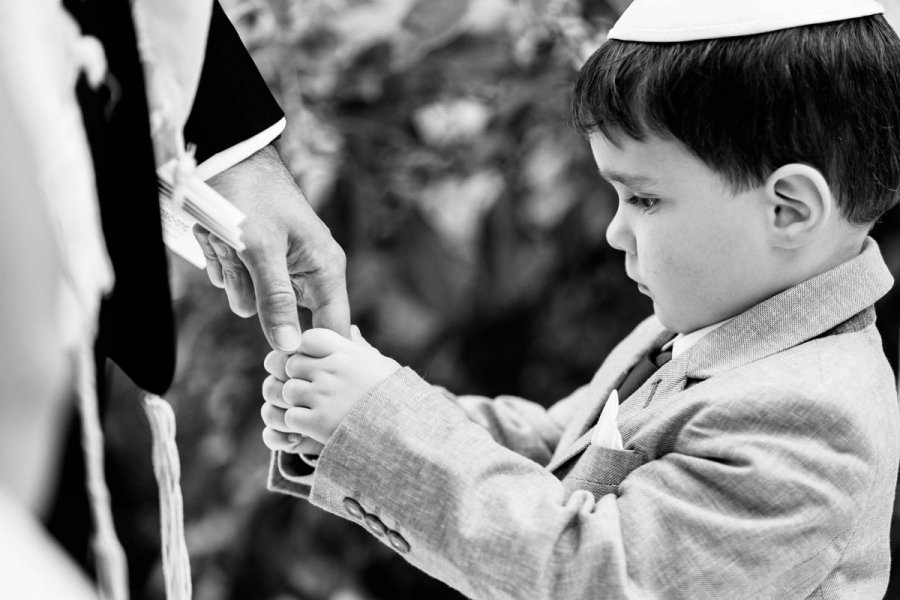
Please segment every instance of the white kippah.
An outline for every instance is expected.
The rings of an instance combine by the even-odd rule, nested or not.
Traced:
[[[876,0],[634,0],[608,34],[609,39],[645,42],[681,42],[758,34],[801,26],[851,19],[883,13],[884,7]]]

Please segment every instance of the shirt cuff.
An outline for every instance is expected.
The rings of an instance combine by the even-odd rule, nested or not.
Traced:
[[[198,177],[204,181],[224,171],[249,157],[272,142],[282,133],[286,126],[286,118],[282,117],[279,121],[256,135],[210,157],[197,166],[195,172]]]

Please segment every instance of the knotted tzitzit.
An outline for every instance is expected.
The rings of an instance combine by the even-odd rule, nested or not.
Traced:
[[[110,495],[104,476],[104,437],[101,429],[97,399],[96,378],[92,349],[86,345],[79,354],[78,392],[80,413],[82,420],[82,440],[86,465],[86,484],[94,525],[92,548],[95,556],[99,590],[101,600],[128,600],[128,579],[126,556],[115,532],[110,504]],[[161,398],[148,394],[143,401],[144,409],[150,424],[152,436],[152,464],[159,491],[162,561],[167,600],[190,600],[192,591],[189,557],[184,536],[182,492],[180,486],[180,463],[175,438],[175,416],[170,404]]]
[[[176,423],[174,413],[170,404],[160,397],[148,394],[143,401],[144,409],[150,424],[152,435],[152,461],[159,492],[163,572],[168,600],[190,600],[192,590],[189,557],[184,536],[183,511],[183,500],[180,485],[180,463],[175,438]]]

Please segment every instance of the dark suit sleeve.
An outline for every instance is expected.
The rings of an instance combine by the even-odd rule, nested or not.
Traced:
[[[203,70],[191,114],[185,128],[185,140],[197,145],[196,159],[201,162],[216,154],[252,137],[278,122],[284,115],[263,79],[233,26],[219,4],[215,1],[213,10]]]

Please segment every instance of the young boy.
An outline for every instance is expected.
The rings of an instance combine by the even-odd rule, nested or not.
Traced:
[[[615,348],[591,382],[549,409],[516,398],[455,397],[378,353],[356,335],[352,342],[324,329],[304,332],[300,354],[267,356],[263,439],[276,453],[269,486],[360,523],[422,570],[474,598],[772,598],[881,598],[887,586],[890,558],[888,537],[900,450],[900,422],[894,378],[882,351],[872,306],[892,286],[892,278],[867,231],[896,202],[900,183],[900,42],[874,2],[863,0],[758,0],[754,2],[636,0],[579,74],[574,101],[574,122],[587,134],[599,171],[618,191],[620,205],[607,233],[609,244],[625,252],[626,272],[653,301],[655,313]],[[311,476],[298,474],[299,434],[326,444]]]

